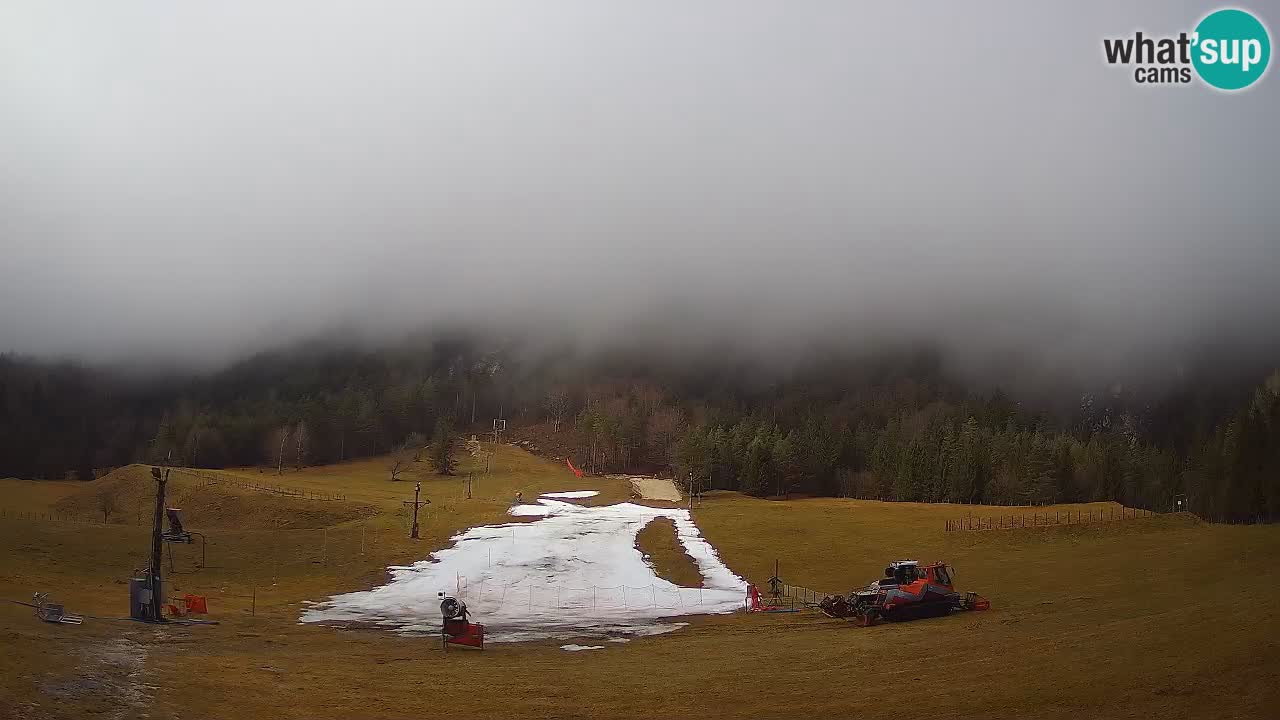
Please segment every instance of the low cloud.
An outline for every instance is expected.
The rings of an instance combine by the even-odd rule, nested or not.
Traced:
[[[937,345],[965,373],[1008,372],[1029,383],[1138,381],[1177,374],[1190,363],[1230,365],[1274,354],[1280,339],[1280,211],[1274,197],[1280,115],[1273,77],[1246,93],[1227,95],[1199,87],[1141,88],[1099,58],[1101,38],[1140,27],[1176,33],[1203,13],[1195,4],[1076,7],[865,8],[842,3],[643,3],[622,7],[589,2],[421,4],[271,2],[244,9],[151,3],[62,5],[20,1],[0,8],[0,351],[213,368],[252,352],[335,331],[377,343],[430,327],[479,326],[595,347],[624,344],[668,353],[729,352],[785,364],[820,346],[862,351],[916,344]]]

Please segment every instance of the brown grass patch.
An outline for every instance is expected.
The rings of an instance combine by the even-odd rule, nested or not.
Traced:
[[[668,517],[658,517],[648,523],[637,535],[636,546],[659,577],[681,587],[703,587],[703,577],[696,563],[687,553],[679,542],[675,523]]]
[[[483,653],[441,652],[437,638],[297,625],[302,602],[381,583],[385,566],[423,559],[465,527],[511,520],[505,513],[517,489],[528,499],[550,490],[600,489],[603,501],[626,499],[630,489],[599,478],[576,478],[564,467],[503,447],[497,472],[477,482],[474,500],[464,499],[460,480],[418,471],[429,505],[421,542],[409,541],[402,501],[412,496],[412,482],[390,483],[383,458],[288,473],[280,483],[342,494],[379,510],[373,517],[324,529],[250,530],[231,527],[209,535],[209,568],[191,572],[191,547],[178,548],[175,590],[208,595],[215,627],[158,627],[90,618],[80,627],[38,623],[29,607],[0,603],[0,718],[109,716],[200,717],[548,717],[584,718],[759,717],[782,710],[798,718],[876,714],[905,689],[927,689],[929,706],[958,717],[1271,717],[1280,698],[1280,614],[1274,588],[1280,586],[1280,527],[1203,525],[1169,517],[1094,527],[979,533],[943,533],[943,521],[967,513],[997,514],[1003,509],[826,499],[770,502],[726,492],[707,496],[693,518],[732,570],[762,584],[779,558],[784,581],[836,592],[875,578],[891,558],[944,559],[957,566],[957,587],[981,591],[993,601],[992,611],[862,629],[812,613],[689,618],[690,627],[663,635],[583,653],[561,653],[556,642],[489,646]],[[146,553],[147,527],[26,521],[0,518],[0,598],[28,601],[35,590],[49,590],[72,611],[116,618],[126,612],[124,581]],[[143,697],[135,707],[110,692],[68,693],[85,674],[126,674],[129,668],[81,670],[86,657],[123,638],[145,647]],[[5,492],[30,488],[52,503],[62,496],[58,485],[1,485]],[[674,551],[674,533],[648,532]],[[662,558],[646,538],[645,551]],[[418,686],[431,692],[395,692]]]
[[[186,523],[191,529],[306,529],[327,527],[374,514],[374,508],[369,504],[340,501],[326,501],[287,497],[268,492],[236,488],[225,484],[207,485],[197,478],[176,471],[171,474],[166,490],[166,506],[182,509]],[[99,495],[104,492],[115,494],[118,507],[106,520],[112,523],[149,525],[154,511],[155,482],[147,465],[129,465],[91,482],[77,483],[80,487],[52,505],[53,512],[101,522],[104,518],[99,502]]]

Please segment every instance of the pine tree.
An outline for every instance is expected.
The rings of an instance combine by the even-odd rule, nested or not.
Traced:
[[[430,460],[437,473],[444,475],[452,475],[456,468],[456,460],[454,456],[454,440],[446,423],[438,421],[430,452]]]

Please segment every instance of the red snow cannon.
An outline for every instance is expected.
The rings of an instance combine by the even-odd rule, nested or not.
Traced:
[[[484,624],[468,622],[468,612],[465,603],[451,596],[446,596],[442,592],[437,595],[442,598],[440,607],[443,619],[442,630],[442,648],[447,651],[449,645],[457,645],[476,648],[482,650],[484,646]]]

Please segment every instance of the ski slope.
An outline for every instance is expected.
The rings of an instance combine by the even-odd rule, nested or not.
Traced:
[[[492,642],[658,634],[681,626],[668,619],[684,615],[733,612],[743,606],[745,582],[722,563],[713,547],[702,537],[687,510],[650,507],[628,503],[588,508],[543,495],[536,504],[513,506],[510,514],[537,520],[476,527],[454,536],[452,546],[412,565],[391,568],[391,582],[370,590],[338,595],[306,607],[300,621],[311,623],[367,624],[407,633],[436,633],[440,629],[439,592],[455,595],[467,603],[473,621],[486,624],[486,638]],[[638,531],[658,516],[673,520],[679,541],[703,575],[703,588],[681,588],[657,576],[635,545]]]

